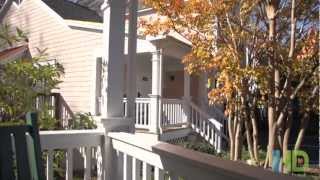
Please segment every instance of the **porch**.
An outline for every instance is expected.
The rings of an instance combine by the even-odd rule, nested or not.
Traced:
[[[266,179],[299,179],[296,177],[278,174],[256,167],[215,157],[214,156],[197,152],[156,140],[143,134],[126,132],[126,129],[130,129],[130,121],[123,120],[122,122],[116,121],[112,122],[108,120],[108,128],[97,130],[54,131],[46,131],[40,132],[41,143],[43,152],[46,152],[46,180],[52,180],[57,178],[54,175],[53,161],[56,150],[63,150],[66,156],[65,163],[65,179],[70,180],[75,178],[74,166],[82,165],[84,170],[81,179],[87,180],[96,178],[100,180],[105,179],[142,180],[178,180],[199,179],[203,180],[216,179],[226,180],[233,179]],[[80,157],[74,155],[80,152]],[[112,128],[109,124],[113,124]]]

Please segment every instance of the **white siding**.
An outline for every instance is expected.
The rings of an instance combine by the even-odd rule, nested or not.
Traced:
[[[94,112],[94,91],[95,83],[94,79],[95,69],[95,62],[96,58],[94,52],[102,48],[102,33],[80,31],[71,29],[65,24],[64,20],[48,7],[41,0],[24,0],[22,4],[16,9],[12,6],[5,18],[5,22],[19,28],[28,33],[29,42],[29,46],[32,56],[36,56],[37,52],[36,48],[44,49],[47,48],[48,58],[55,59],[65,67],[65,74],[60,85],[58,92],[60,92],[70,107],[73,112]]]

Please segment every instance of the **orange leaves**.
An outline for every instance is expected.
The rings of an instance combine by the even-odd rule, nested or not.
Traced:
[[[302,49],[298,52],[297,57],[297,59],[301,61],[310,59],[311,58],[315,56],[318,56],[319,58],[319,46],[318,42],[319,32],[313,28],[314,29],[310,29],[310,30],[305,40],[304,40]]]
[[[256,91],[249,95],[263,97],[272,87],[268,80],[269,72],[274,68],[271,64],[267,65],[270,58],[281,73],[281,83],[285,81],[286,76],[291,72],[296,80],[305,72],[310,72],[315,63],[315,59],[319,56],[319,48],[318,39],[319,33],[315,28],[306,36],[307,29],[311,29],[311,26],[318,23],[309,18],[305,23],[302,17],[308,18],[310,11],[305,8],[297,7],[296,11],[297,31],[295,36],[297,40],[294,59],[288,58],[289,47],[288,38],[290,38],[290,4],[284,4],[282,9],[276,14],[272,6],[264,7],[260,0],[246,0],[242,1],[234,0],[145,0],[146,4],[155,9],[159,16],[149,17],[140,20],[140,29],[144,35],[161,35],[174,31],[180,34],[192,43],[192,48],[190,53],[184,57],[183,61],[185,68],[189,73],[216,72],[211,81],[217,81],[218,87],[209,92],[209,97],[211,101],[224,101],[231,98],[235,98],[239,92],[245,89],[247,92],[253,89]],[[268,19],[272,18],[276,15],[278,16],[276,26],[277,31],[274,43],[268,40]],[[302,6],[308,5],[309,9],[313,6],[310,2],[301,1]],[[298,28],[306,23],[305,28]],[[303,15],[299,14],[303,9]]]

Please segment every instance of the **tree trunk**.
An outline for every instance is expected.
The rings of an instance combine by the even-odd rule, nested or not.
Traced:
[[[286,159],[286,155],[288,150],[288,146],[290,135],[292,124],[292,107],[289,107],[287,119],[286,127],[283,139],[283,147],[282,149],[283,159]]]
[[[232,117],[233,112],[230,112],[228,120],[228,129],[229,135],[230,155],[230,160],[233,160],[234,159],[235,143],[234,145],[235,141],[234,137],[233,124],[235,122],[232,122],[233,116]]]
[[[275,83],[275,76],[276,72],[274,64],[275,64],[274,53],[274,49],[273,49],[275,38],[274,39],[275,35],[276,27],[275,29],[276,23],[276,12],[278,8],[279,1],[277,0],[271,0],[266,6],[266,12],[269,24],[269,33],[268,37],[269,41],[271,44],[271,46],[269,50],[269,55],[268,62],[270,70],[271,76],[269,79],[269,86],[270,91],[268,95],[268,119],[269,135],[268,150],[267,154],[269,165],[270,167],[272,163],[272,152],[274,148],[274,142],[275,138],[273,134],[274,129],[275,125],[274,119],[275,115],[275,86],[279,86]]]
[[[237,121],[237,125],[235,137],[235,151],[234,156],[235,154],[234,159],[235,161],[239,160],[239,159],[241,155],[242,149],[241,149],[242,133],[242,123],[243,121],[241,117],[240,116],[241,113],[237,114],[238,117]]]
[[[319,86],[315,86],[312,92],[312,94],[308,99],[308,106],[309,106],[304,113],[304,114],[301,120],[300,128],[295,145],[294,149],[297,150],[300,148],[304,135],[305,132],[308,126],[309,121],[309,117],[310,111],[311,111],[310,106],[312,106],[313,101],[314,97],[318,94],[317,91],[318,93]]]
[[[307,112],[305,112],[303,118],[301,120],[300,128],[297,138],[295,145],[294,150],[299,150],[302,143],[302,142],[304,135],[305,132],[307,127],[308,127],[309,120],[308,117],[309,117]]]
[[[246,136],[248,147],[248,149],[250,157],[251,160],[256,161],[256,158],[254,157],[253,146],[252,140],[250,127],[249,124],[249,119],[246,118],[244,123],[245,123],[246,132]]]
[[[254,108],[255,108],[255,99],[253,103],[254,105],[254,106],[251,107],[251,113],[250,113],[252,128],[252,134],[253,144],[253,148],[254,158],[256,162],[259,162],[259,158],[258,145],[258,132],[256,119],[255,114]]]

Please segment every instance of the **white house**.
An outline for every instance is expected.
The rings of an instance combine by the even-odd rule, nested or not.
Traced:
[[[1,20],[20,27],[29,33],[29,47],[32,55],[36,55],[36,47],[43,48],[48,48],[49,57],[58,61],[64,65],[66,73],[59,91],[72,111],[90,111],[100,118],[103,127],[95,130],[69,130],[40,132],[41,147],[46,153],[46,178],[50,180],[54,179],[53,168],[53,159],[54,151],[63,149],[66,153],[66,160],[65,179],[72,180],[74,175],[73,169],[74,163],[73,158],[74,149],[80,149],[83,155],[84,172],[83,179],[87,180],[92,179],[92,170],[96,171],[98,180],[160,180],[199,179],[204,180],[219,179],[223,180],[236,179],[299,179],[292,176],[279,175],[257,167],[251,167],[241,163],[224,160],[207,154],[193,151],[160,141],[176,139],[185,136],[192,131],[197,133],[214,146],[217,151],[221,150],[222,141],[227,139],[221,130],[222,123],[213,118],[202,108],[198,105],[201,100],[192,100],[190,96],[201,97],[201,81],[191,78],[184,72],[180,59],[189,49],[188,43],[174,36],[159,37],[151,40],[137,39],[137,0],[105,0],[100,12],[103,16],[103,24],[79,21],[76,9],[96,21],[101,18],[85,8],[59,0],[44,1],[38,0],[24,0],[20,5],[7,1],[0,14]],[[140,133],[133,126],[150,131],[150,133]],[[96,159],[97,169],[93,168],[91,159]],[[56,7],[61,8],[61,4],[67,11],[52,10]],[[127,35],[125,30],[126,16],[129,24]],[[165,131],[173,126],[178,128],[171,131]],[[9,173],[5,172],[0,174],[4,178]],[[31,179],[31,177],[19,175],[24,179]],[[11,134],[9,140],[17,138]],[[142,98],[136,98],[139,91]],[[12,151],[10,146],[3,149]],[[28,169],[29,162],[23,168]],[[36,174],[33,170],[30,176]],[[127,100],[123,99],[125,93]],[[103,1],[95,0],[94,3]],[[59,2],[59,6],[54,5]]]
[[[2,8],[0,15],[0,22],[9,24],[13,27],[18,27],[27,33],[30,53],[35,57],[38,53],[38,49],[45,50],[48,55],[48,59],[59,62],[66,69],[62,82],[56,92],[60,93],[59,108],[60,106],[59,117],[63,119],[69,118],[74,112],[90,112],[99,121],[105,117],[124,115],[135,119],[136,127],[150,131],[157,134],[170,127],[185,127],[192,116],[195,120],[199,117],[209,120],[212,114],[208,113],[207,91],[205,85],[206,80],[204,75],[190,77],[185,71],[181,59],[190,51],[190,43],[182,37],[173,33],[166,36],[150,37],[137,37],[136,27],[128,24],[136,24],[134,19],[154,17],[156,13],[151,9],[141,9],[133,16],[125,12],[118,18],[123,18],[125,24],[122,28],[119,19],[114,20],[117,24],[112,24],[113,28],[102,21],[112,21],[110,13],[102,10],[97,10],[101,5],[103,1],[79,1],[78,4],[67,0],[24,0],[19,2],[8,0]],[[122,54],[116,54],[117,58],[114,65],[102,58],[114,55],[110,52],[106,52],[106,49],[124,49]],[[114,28],[116,36],[123,30],[123,43],[119,42],[107,33]],[[114,91],[116,97],[127,98],[122,101],[109,97],[107,91]],[[221,128],[220,122],[211,122],[215,126]],[[224,117],[220,114],[215,113],[216,117]],[[113,106],[107,106],[110,102]]]

